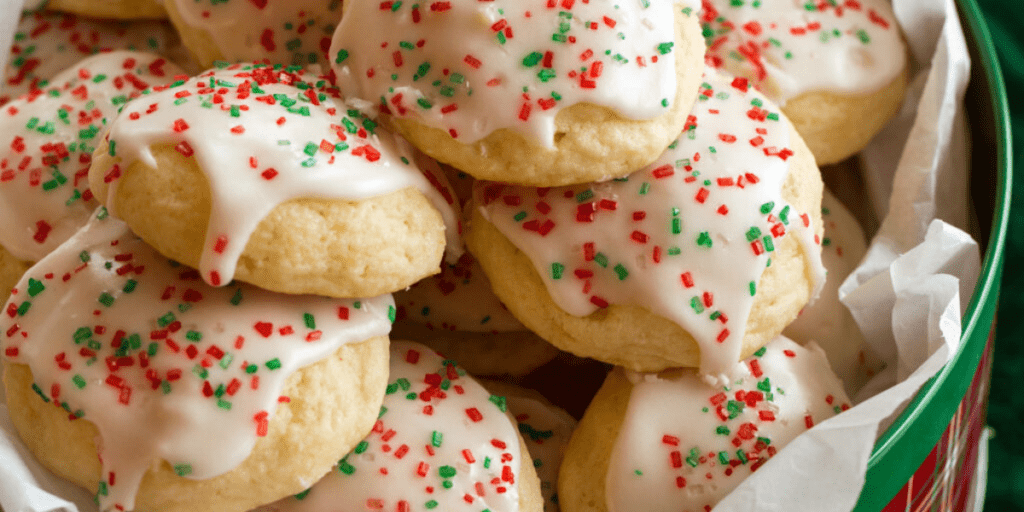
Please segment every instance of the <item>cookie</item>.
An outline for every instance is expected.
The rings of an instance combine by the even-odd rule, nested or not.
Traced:
[[[46,0],[46,8],[58,11],[62,11],[95,18],[128,19],[162,19],[167,17],[167,13],[161,1],[157,0]]]
[[[496,381],[484,381],[483,384],[493,393],[505,397],[508,408],[517,421],[519,429],[525,440],[541,483],[541,491],[544,498],[544,512],[558,512],[557,479],[562,459],[570,438],[577,424],[577,420],[563,410],[551,404],[544,396],[532,390]]]
[[[29,91],[47,88],[52,78],[85,58],[98,53],[116,50],[127,50],[162,53],[170,49],[178,39],[172,28],[165,23],[150,21],[131,23],[94,20],[64,13],[37,12],[24,15],[18,25],[7,66],[3,74],[3,84],[0,88],[0,106]]]
[[[98,206],[89,187],[87,176],[93,150],[100,145],[105,126],[125,103],[149,87],[171,82],[180,71],[174,64],[155,54],[120,51],[91,56],[56,76],[45,90],[35,90],[0,107],[0,245],[21,261],[37,261],[61,244],[85,224],[93,210]]]
[[[822,260],[827,272],[825,284],[815,301],[803,309],[795,320],[782,331],[785,336],[801,344],[813,341],[824,350],[832,368],[845,384],[848,395],[853,396],[877,371],[877,357],[871,352],[849,310],[840,302],[838,291],[841,284],[856,267],[865,254],[867,248],[864,233],[857,221],[846,207],[835,198],[826,188],[822,201],[822,216],[824,227],[824,235],[822,241]]]
[[[279,295],[244,284],[219,289],[205,285],[194,270],[169,261],[131,233],[125,224],[99,210],[93,222],[27,272],[4,308],[0,349],[6,368],[5,384],[12,420],[25,443],[41,462],[55,473],[97,493],[101,510],[246,510],[297,492],[324,474],[368,432],[376,419],[387,378],[387,335],[395,310],[390,296],[346,300]]]
[[[349,2],[332,44],[330,55],[343,95],[377,106],[391,125],[424,152],[478,178],[540,186],[567,185],[626,175],[653,161],[677,135],[693,102],[699,79],[703,49],[694,8],[669,2],[533,2],[459,0],[428,4],[394,2],[391,9],[380,9],[377,2]]]
[[[709,510],[752,472],[764,464],[796,436],[850,406],[840,381],[832,374],[820,349],[802,347],[781,336],[758,351],[753,357],[736,366],[736,373],[726,386],[710,386],[691,368],[654,375],[637,375],[617,369],[611,373],[571,438],[560,472],[558,497],[563,511],[648,511]]]
[[[0,299],[6,301],[9,296],[10,291],[20,279],[30,266],[30,264],[19,260],[9,253],[9,252],[0,245]]]
[[[253,1],[239,0],[199,2],[188,0],[166,0],[165,4],[170,19],[181,35],[183,42],[205,68],[218,61],[239,62],[267,59],[271,64],[298,65],[317,64],[328,68],[327,55],[335,29],[341,18],[341,0],[265,0]]]
[[[256,65],[231,65],[150,93],[144,101],[130,102],[113,122],[90,171],[90,182],[97,198],[131,226],[134,231],[167,256],[199,269],[204,280],[219,287],[236,278],[273,291],[347,297],[370,296],[396,291],[438,271],[447,238],[457,240],[457,221],[451,202],[433,187],[442,184],[443,175],[425,176],[414,155],[369,120],[348,109],[325,79],[298,69]]]
[[[474,258],[466,252],[454,265],[443,263],[440,273],[422,280],[409,288],[395,293],[398,316],[393,331],[394,337],[415,340],[456,361],[472,374],[480,376],[495,376],[499,375],[522,376],[553,359],[560,353],[557,349],[530,331],[511,315],[494,295],[489,282]]]
[[[372,510],[477,512],[482,510],[536,512],[543,510],[540,488],[531,458],[507,411],[506,399],[492,394],[451,362],[416,343],[396,341],[391,344],[391,373],[380,417],[369,435],[322,480],[301,494],[261,508],[259,512],[324,512],[334,510]]]
[[[521,322],[560,349],[640,371],[697,365],[712,380],[779,334],[813,295],[825,276],[820,259],[820,176],[808,150],[776,107],[741,80],[708,73],[686,130],[655,163],[623,179],[577,186],[540,189],[478,182],[475,192],[476,208],[466,242],[491,280],[495,293]]]
[[[709,65],[749,79],[760,90],[779,104],[807,143],[819,165],[839,162],[863,148],[899,109],[908,83],[908,51],[890,3],[885,0],[804,3],[796,2],[746,3],[726,0],[703,0],[701,19],[708,48],[706,58]]]

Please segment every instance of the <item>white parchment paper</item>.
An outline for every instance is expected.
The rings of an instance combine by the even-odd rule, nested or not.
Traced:
[[[868,459],[877,437],[920,387],[955,354],[960,342],[962,316],[980,273],[979,247],[963,230],[967,217],[967,143],[962,101],[969,75],[969,56],[952,0],[894,0],[895,12],[905,30],[912,55],[912,81],[903,110],[862,155],[866,187],[882,224],[862,264],[845,282],[839,291],[875,351],[887,358],[888,366],[855,399],[856,406],[800,436],[713,509],[717,512],[846,511],[854,506],[863,486]],[[14,432],[4,403],[0,397],[0,507],[7,512],[96,512],[91,494],[53,476],[32,458]],[[0,49],[9,47],[23,0],[0,0]],[[6,61],[8,52],[0,52],[0,70]]]

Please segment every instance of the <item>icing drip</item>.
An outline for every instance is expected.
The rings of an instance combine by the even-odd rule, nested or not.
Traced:
[[[315,64],[325,64],[327,54],[335,28],[341,18],[341,0],[170,0],[175,2],[176,9],[183,21],[188,25],[205,31],[213,41],[225,60],[233,62],[268,59],[273,63],[298,65]]]
[[[454,265],[442,265],[440,273],[422,280],[406,290],[395,293],[395,300],[399,310],[398,321],[404,320],[423,324],[433,329],[449,331],[488,332],[504,332],[527,331],[525,327],[508,312],[491,290],[490,283],[474,258],[466,252]]]
[[[326,79],[294,68],[236,64],[155,90],[140,101],[130,102],[113,122],[107,136],[113,154],[121,158],[120,163],[105,171],[103,181],[109,184],[108,206],[116,215],[115,193],[122,168],[138,160],[151,167],[157,167],[151,150],[155,145],[169,144],[186,157],[196,158],[211,187],[212,208],[199,269],[204,280],[215,287],[232,281],[238,259],[256,226],[278,205],[294,198],[314,198],[360,200],[411,187],[419,189],[441,213],[447,224],[449,240],[457,240],[457,217],[451,192],[439,193],[435,187],[447,187],[443,173],[435,162],[426,176],[414,162],[430,160],[414,154],[408,144],[399,144],[392,135],[376,130],[376,124],[348,108]],[[453,252],[460,244],[449,244]]]
[[[165,51],[174,34],[166,24],[158,22],[137,22],[133,23],[98,21],[67,14],[38,12],[24,16],[19,23],[14,39],[9,62],[3,74],[3,82],[0,86],[0,106],[29,91],[48,88],[51,79],[59,73],[71,67],[82,59],[97,53],[122,49],[158,52]]]
[[[845,0],[828,2],[803,0],[748,2],[735,2],[728,0],[703,0],[702,24],[708,48],[705,61],[713,67],[727,69],[733,74],[749,78],[772,99],[781,103],[809,91],[828,91],[843,94],[867,94],[881,89],[897,77],[906,64],[905,47],[889,1],[883,0]]]
[[[806,238],[813,237],[809,216],[785,203],[781,191],[789,169],[789,126],[760,94],[748,88],[746,80],[728,78],[709,72],[683,133],[655,163],[629,176],[607,182],[555,188],[530,188],[478,182],[474,194],[484,216],[532,261],[553,299],[570,315],[584,316],[613,304],[634,304],[675,322],[692,335],[701,349],[701,373],[714,378],[725,375],[739,359],[746,325],[761,274],[770,262],[777,240],[792,230]],[[814,260],[821,250],[808,251]]]
[[[853,395],[876,373],[880,366],[879,358],[871,352],[850,312],[839,300],[839,287],[849,274],[854,270],[867,250],[863,231],[851,213],[826,188],[822,201],[822,216],[824,227],[824,235],[822,239],[822,261],[828,272],[827,279],[818,300],[804,308],[798,317],[782,331],[784,335],[802,344],[813,340],[824,350],[834,371],[845,383],[848,394]]]
[[[561,109],[581,102],[605,106],[630,119],[648,119],[661,115],[676,97],[676,65],[672,52],[675,38],[673,9],[683,8],[670,1],[646,2],[574,1],[455,0],[418,4],[414,2],[354,2],[348,7],[334,38],[330,54],[342,93],[348,96],[378,103],[381,110],[444,130],[459,140],[470,144],[501,128],[511,128],[547,147],[554,146],[554,118]]]
[[[100,209],[95,219],[71,239],[32,268],[18,284],[4,309],[2,349],[8,361],[30,365],[39,396],[65,409],[73,418],[85,418],[97,426],[101,439],[98,448],[104,476],[98,495],[103,511],[119,506],[132,510],[138,484],[155,459],[167,460],[181,476],[205,480],[229,471],[247,458],[258,437],[264,435],[288,375],[331,354],[341,345],[388,334],[395,309],[390,295],[369,299],[339,299],[275,294],[244,284],[215,289],[202,283],[196,271],[167,260],[131,233],[125,224]]]
[[[0,108],[0,243],[17,258],[28,261],[37,261],[54,249],[84,225],[97,205],[89,188],[87,176],[93,151],[98,144],[107,123],[127,101],[148,87],[170,81],[181,70],[163,58],[152,54],[119,51],[92,56],[53,78],[54,87],[29,93]]]
[[[517,421],[519,430],[525,440],[540,480],[545,512],[558,512],[557,483],[559,470],[565,449],[578,422],[564,411],[537,399],[524,396],[507,396],[508,407]]]
[[[643,510],[652,512],[707,511],[801,432],[849,407],[841,382],[831,373],[823,353],[815,346],[804,348],[780,336],[739,365],[741,373],[728,387],[710,387],[693,371],[683,370],[664,378],[654,375],[631,375],[634,383],[624,421],[612,451],[606,481],[606,501],[610,512],[633,511],[641,503]]]
[[[520,445],[515,428],[505,413],[506,399],[492,395],[459,368],[422,345],[395,340],[391,346],[391,374],[380,418],[369,435],[323,479],[306,492],[264,507],[259,510],[289,512],[357,509],[411,511],[431,510],[476,512],[487,510],[494,512],[519,510]]]

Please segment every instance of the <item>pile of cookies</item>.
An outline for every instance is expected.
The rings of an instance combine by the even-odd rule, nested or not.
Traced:
[[[837,286],[864,252],[864,234],[848,211],[823,188],[820,165],[838,163],[861,149],[897,110],[907,84],[905,49],[890,6],[884,0],[809,1],[790,8],[774,2],[634,0],[438,1],[140,1],[138,6],[71,0],[50,7],[80,11],[24,14],[0,98],[0,286],[11,291],[0,325],[6,399],[20,437],[45,467],[95,493],[100,510],[464,510],[468,511],[707,510],[797,435],[849,407],[849,397],[875,369],[859,332],[838,301]],[[113,22],[78,17],[153,17],[165,13],[171,21]]]

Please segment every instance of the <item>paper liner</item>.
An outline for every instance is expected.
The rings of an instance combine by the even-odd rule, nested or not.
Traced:
[[[876,440],[918,389],[957,353],[961,334],[961,319],[980,273],[979,248],[963,230],[967,221],[967,140],[962,98],[969,78],[970,61],[953,0],[895,0],[894,8],[911,48],[913,76],[904,108],[861,155],[865,185],[878,217],[885,217],[865,259],[839,290],[843,302],[849,307],[873,349],[886,356],[887,367],[856,396],[858,405],[800,436],[714,508],[715,512],[738,511],[851,510],[862,490],[868,460]],[[90,493],[51,475],[29,455],[11,426],[5,404],[0,400],[0,507],[8,511],[97,511]],[[11,42],[23,0],[0,0],[0,49]],[[9,55],[0,53],[0,70]]]

